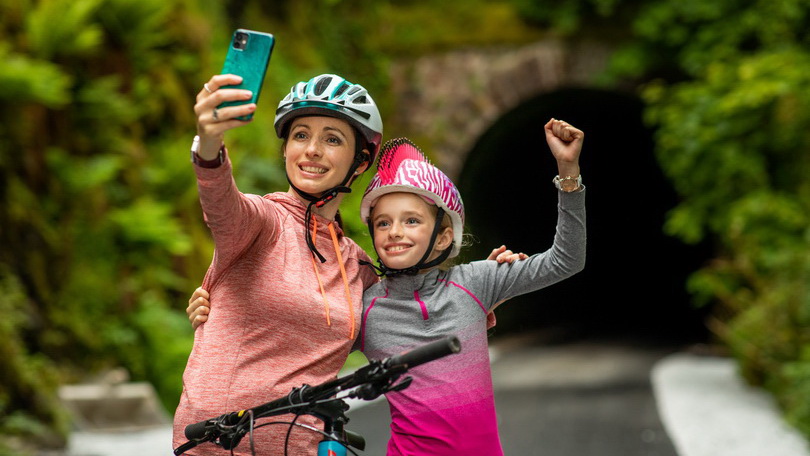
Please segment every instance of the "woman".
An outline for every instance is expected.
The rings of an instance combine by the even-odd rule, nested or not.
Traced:
[[[256,104],[216,108],[223,102],[250,99],[250,91],[222,87],[240,83],[237,75],[214,75],[198,94],[195,106],[198,136],[192,145],[192,159],[197,177],[201,206],[215,243],[214,258],[202,284],[217,305],[211,310],[207,323],[196,330],[194,344],[183,376],[184,388],[174,419],[174,447],[185,443],[185,426],[232,411],[250,408],[286,394],[296,385],[321,383],[333,379],[345,361],[358,332],[363,290],[379,280],[360,260],[371,261],[358,245],[344,235],[336,219],[341,201],[353,180],[368,168],[377,153],[382,135],[382,122],[375,102],[363,87],[327,73],[297,84],[278,106],[274,129],[283,142],[282,151],[290,189],[262,196],[240,193],[234,181],[223,134],[246,123],[236,118],[255,112]],[[284,454],[288,426],[276,425],[262,428],[254,434],[256,454]],[[288,454],[313,454],[319,438],[317,433],[295,426],[289,437]],[[231,454],[209,443],[188,454]],[[304,415],[296,422],[316,426],[315,419]],[[249,451],[249,445],[240,445],[236,454]],[[282,416],[278,421],[291,421],[293,416]]]

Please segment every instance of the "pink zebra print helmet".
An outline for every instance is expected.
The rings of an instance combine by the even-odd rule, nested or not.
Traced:
[[[367,225],[371,211],[377,200],[382,196],[389,193],[400,192],[416,193],[444,210],[451,220],[454,233],[453,246],[448,258],[456,257],[461,249],[464,220],[464,208],[462,199],[458,190],[452,181],[440,170],[430,163],[418,147],[406,138],[397,138],[388,141],[382,146],[377,166],[377,171],[365,191],[361,204],[361,218]]]

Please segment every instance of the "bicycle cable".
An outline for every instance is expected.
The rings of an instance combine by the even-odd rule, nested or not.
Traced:
[[[289,441],[293,427],[297,426],[327,437],[332,437],[325,432],[306,424],[297,423],[298,418],[307,413],[296,413],[292,421],[274,421],[255,425],[255,420],[258,418],[254,416],[253,410],[248,410],[240,422],[230,427],[235,433],[239,433],[238,428],[248,424],[249,428],[249,439],[252,456],[255,456],[255,443],[253,433],[258,429],[265,426],[282,424],[289,425],[284,444],[285,452],[285,456],[288,456]],[[350,393],[343,396],[310,401],[310,404],[325,404],[333,401],[342,400],[351,397]],[[300,404],[279,407],[272,411],[279,412],[288,409],[300,408]],[[355,452],[349,446],[344,444],[344,447],[354,456],[360,456]],[[234,456],[235,446],[230,449],[231,456]]]
[[[255,426],[254,430],[267,426],[274,425],[287,425],[300,427],[325,437],[330,437],[329,434],[317,428],[310,425],[295,422],[285,421],[273,421],[259,424]],[[349,445],[343,444],[347,451],[354,456],[361,456],[353,450]],[[287,447],[285,446],[285,452]]]
[[[302,416],[298,412],[290,423],[290,427],[289,425],[285,438],[284,451],[284,456],[288,456],[288,451],[289,441],[291,434],[292,430],[294,427],[299,417]]]

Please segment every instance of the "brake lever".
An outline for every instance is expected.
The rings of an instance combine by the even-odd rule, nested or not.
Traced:
[[[193,441],[188,441],[178,447],[173,451],[174,455],[180,455],[202,443],[209,441],[209,439],[203,439],[205,440]]]
[[[411,376],[407,376],[400,382],[399,383],[388,388],[388,391],[400,391],[409,387],[412,382],[413,378]]]
[[[214,425],[218,432],[218,437],[215,442],[224,449],[229,450],[234,448],[239,444],[241,440],[248,432],[244,425],[247,421],[253,419],[253,415],[250,410],[248,413],[242,414],[240,412],[228,414],[221,416]],[[240,419],[232,425],[231,423],[238,418]]]
[[[349,396],[350,397],[356,398],[368,401],[376,399],[381,395],[391,391],[400,391],[408,387],[412,382],[412,377],[408,376],[398,383],[394,384],[399,377],[388,378],[384,383],[380,381],[366,384],[361,386],[353,391]]]

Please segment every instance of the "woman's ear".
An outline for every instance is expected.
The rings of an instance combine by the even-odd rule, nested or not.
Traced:
[[[367,149],[363,149],[362,153],[365,159],[357,168],[355,172],[355,175],[359,175],[363,173],[367,170],[368,170],[371,164],[370,161],[370,154],[368,150]]]

